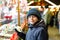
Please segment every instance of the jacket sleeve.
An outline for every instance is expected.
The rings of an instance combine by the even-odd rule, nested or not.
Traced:
[[[39,32],[37,38],[37,40],[48,40],[48,35],[46,31],[44,30],[43,30]]]
[[[23,39],[25,40],[26,34],[22,32],[20,32],[16,29],[15,28],[15,32],[17,32],[17,35]]]

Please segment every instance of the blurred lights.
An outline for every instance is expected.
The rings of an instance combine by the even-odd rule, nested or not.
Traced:
[[[52,2],[48,0],[44,0],[47,2],[53,5],[54,6],[55,6],[57,5]]]

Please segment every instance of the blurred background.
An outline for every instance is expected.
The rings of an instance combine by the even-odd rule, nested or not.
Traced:
[[[0,0],[0,40],[10,40],[11,37],[14,32],[14,28],[19,28],[21,25],[24,30],[24,32],[26,32],[28,28],[27,27],[27,23],[26,19],[27,21],[26,16],[28,12],[31,8],[36,8],[43,13],[41,14],[43,19],[44,19],[45,23],[48,22],[49,22],[48,29],[49,36],[49,40],[60,40],[60,0]],[[49,14],[48,15],[48,16],[45,15]],[[25,24],[26,27],[24,27]],[[49,20],[47,19],[50,18]],[[38,14],[38,13],[37,12],[37,14]],[[46,22],[46,20],[47,20],[47,21]]]

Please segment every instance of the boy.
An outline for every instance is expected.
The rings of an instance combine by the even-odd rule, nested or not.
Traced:
[[[48,40],[48,36],[46,30],[45,29],[45,25],[41,17],[40,12],[40,11],[34,8],[30,10],[29,11],[27,16],[28,24],[29,24],[28,27],[29,28],[27,33],[25,34],[22,32],[17,31],[17,29],[14,30],[16,31],[18,36],[25,40]]]

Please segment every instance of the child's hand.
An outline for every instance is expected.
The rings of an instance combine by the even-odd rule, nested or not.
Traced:
[[[28,23],[27,20],[23,20],[25,21],[21,24],[21,29],[24,29]]]

